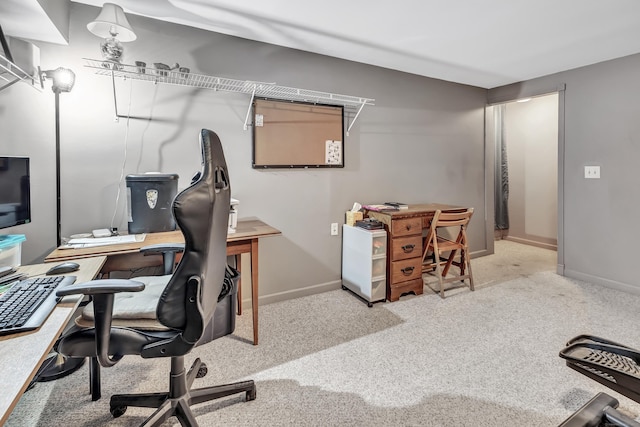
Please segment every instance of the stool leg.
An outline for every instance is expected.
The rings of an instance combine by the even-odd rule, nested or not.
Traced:
[[[465,256],[465,260],[468,272],[470,286],[470,290],[474,292],[474,284],[473,277],[470,260],[470,256],[468,256],[468,248],[466,248],[463,252]]]
[[[436,271],[439,282],[440,290],[440,294],[441,298],[445,299],[444,290],[444,286],[442,274],[442,267],[439,259],[440,257],[439,251],[437,254],[436,269]]]

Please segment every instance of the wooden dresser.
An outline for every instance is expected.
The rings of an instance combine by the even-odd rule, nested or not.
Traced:
[[[433,203],[435,204],[421,204],[409,205],[408,209],[381,212],[371,211],[365,211],[365,216],[377,219],[384,223],[389,236],[387,248],[387,272],[386,299],[390,301],[397,301],[401,295],[412,292],[416,295],[423,294],[422,266],[423,242],[423,229],[428,228],[436,210],[451,211],[464,210],[464,207]]]

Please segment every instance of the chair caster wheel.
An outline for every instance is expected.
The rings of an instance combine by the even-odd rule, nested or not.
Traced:
[[[252,389],[246,392],[246,401],[252,401],[256,399],[256,388],[255,385]]]
[[[116,406],[114,407],[110,407],[110,412],[114,418],[117,418],[121,416],[126,412],[127,408],[127,406]]]
[[[200,378],[204,377],[208,373],[208,369],[206,365],[203,363],[202,363],[198,370],[197,375],[196,373],[196,378]]]
[[[347,290],[347,287],[345,285],[341,285],[342,290]]]
[[[369,302],[368,301],[367,305],[369,308],[373,307],[373,303]]]

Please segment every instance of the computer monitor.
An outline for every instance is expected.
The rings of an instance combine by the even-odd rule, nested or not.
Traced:
[[[14,226],[31,222],[30,183],[29,158],[23,157],[0,157],[0,229]]]

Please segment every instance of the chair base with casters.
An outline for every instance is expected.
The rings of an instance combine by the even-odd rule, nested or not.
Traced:
[[[55,352],[50,353],[41,364],[33,379],[27,387],[27,391],[33,388],[37,382],[47,382],[56,380],[62,378],[75,372],[85,364],[85,358],[71,358],[63,356],[54,351]]]
[[[468,280],[470,290],[474,292],[474,285],[467,239],[466,228],[473,213],[473,207],[462,212],[444,212],[438,209],[435,213],[423,244],[424,251],[423,256],[422,273],[432,274],[437,277],[439,285],[439,295],[445,299],[445,284],[460,281],[464,286]],[[457,228],[457,235],[450,238],[443,233],[449,228]],[[451,267],[459,268],[459,274],[450,276]]]
[[[206,374],[206,366],[198,358],[194,361],[189,371],[185,373],[184,356],[171,357],[170,387],[168,392],[140,394],[119,394],[111,396],[110,405],[110,412],[115,418],[123,415],[129,406],[137,407],[158,408],[144,423],[145,426],[159,426],[170,417],[175,416],[183,426],[198,426],[190,406],[239,393],[246,393],[246,402],[256,399],[256,387],[253,380],[239,382],[196,389],[190,389],[195,378],[200,378]]]
[[[207,327],[196,345],[201,345],[230,334],[235,330],[235,309],[236,295],[240,274],[235,268],[227,266],[222,293],[218,298],[218,304],[211,323]],[[97,357],[89,357],[89,391],[93,401],[99,400],[102,396],[101,388],[100,367]],[[153,283],[148,283],[144,291],[135,293],[126,300],[129,304],[135,305],[140,299],[157,298],[161,289],[153,289],[163,282],[163,276],[146,276],[138,278],[146,281],[156,279]],[[117,295],[115,300],[112,325],[119,326],[123,323],[127,323],[126,306],[117,302]],[[93,310],[90,305],[82,311],[82,315],[76,320],[76,328],[90,326],[93,322]],[[138,324],[157,325],[157,320],[151,320],[152,312],[145,314],[145,319],[138,320]],[[68,360],[79,360],[84,362],[84,358],[64,358]],[[120,310],[125,309],[125,314]],[[145,296],[139,297],[145,292]]]
[[[570,340],[558,355],[565,360],[568,367],[606,386],[635,401],[640,403],[640,352],[624,345],[599,337],[588,335],[580,335]],[[640,423],[633,420],[616,410],[619,401],[604,393],[599,393],[563,423],[560,427],[585,427],[589,426],[630,427],[640,427]]]

